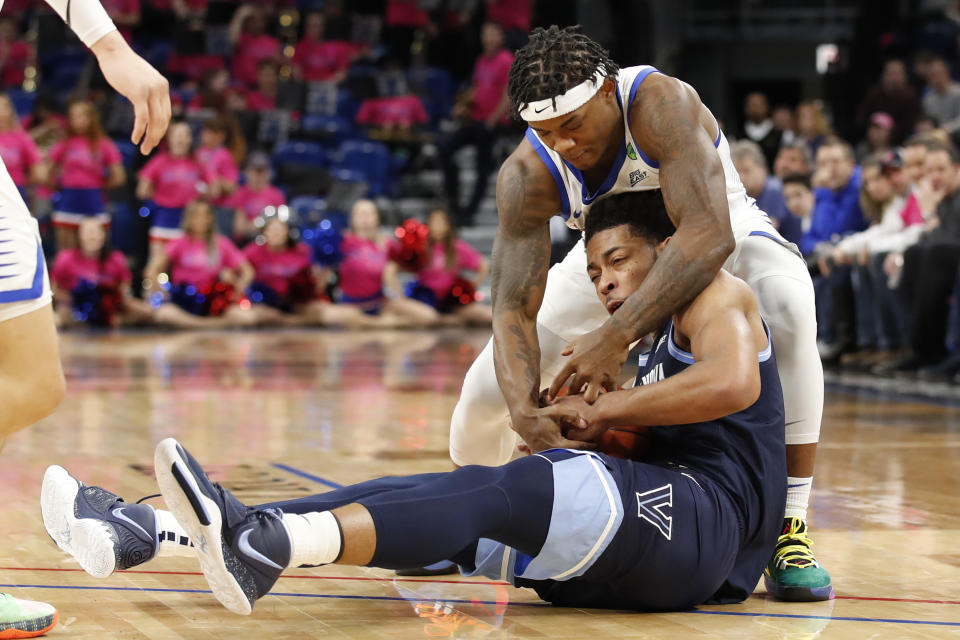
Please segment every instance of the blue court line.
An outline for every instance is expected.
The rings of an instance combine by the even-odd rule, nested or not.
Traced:
[[[845,616],[831,616],[753,612],[742,612],[693,610],[675,613],[797,619],[807,619],[837,621],[875,622],[894,624],[911,624],[960,627],[960,622],[921,620],[875,618]],[[0,588],[9,589],[24,588],[111,591],[210,594],[210,590],[163,588],[118,587],[66,585],[18,584],[0,584]],[[271,592],[270,596],[328,599],[410,602],[411,598],[391,596],[343,595],[333,594],[318,594],[283,592]],[[503,605],[504,602],[443,598],[444,602],[466,604]],[[507,606],[538,607],[555,607],[548,603],[524,602],[508,602]]]
[[[270,463],[273,467],[293,474],[329,487],[333,489],[338,489],[343,488],[343,485],[335,482],[295,468],[285,464],[279,463]]]

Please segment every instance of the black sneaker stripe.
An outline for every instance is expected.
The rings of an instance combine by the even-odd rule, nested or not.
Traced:
[[[196,515],[203,526],[208,526],[211,524],[203,507],[198,496],[193,491],[189,483],[181,472],[177,464],[173,463],[171,466],[171,472],[180,486],[182,490],[188,499]]]

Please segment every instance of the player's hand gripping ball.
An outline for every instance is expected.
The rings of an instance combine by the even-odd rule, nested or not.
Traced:
[[[641,460],[649,448],[649,428],[645,426],[622,426],[610,427],[604,430],[589,426],[585,429],[570,425],[562,425],[563,434],[566,439],[587,442],[595,442],[598,446],[598,451],[614,457],[635,460]],[[558,398],[566,396],[568,390],[564,387],[558,394]],[[545,406],[546,390],[541,395],[541,406]]]

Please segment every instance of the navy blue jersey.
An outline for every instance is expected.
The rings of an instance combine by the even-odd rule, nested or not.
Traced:
[[[741,550],[728,582],[733,591],[752,590],[775,545],[782,522],[786,491],[785,428],[782,391],[768,328],[768,347],[758,355],[762,389],[758,400],[747,409],[715,421],[684,425],[650,427],[650,447],[644,459],[652,464],[692,470],[711,480],[728,495],[737,512],[741,531]],[[680,373],[695,362],[693,355],[679,348],[675,342],[672,318],[658,334],[650,351],[641,356],[636,385],[649,384]],[[725,599],[722,588],[717,599]]]

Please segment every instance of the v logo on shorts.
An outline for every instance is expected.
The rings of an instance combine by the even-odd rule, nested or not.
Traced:
[[[672,517],[664,512],[664,507],[672,507],[672,483],[667,485],[641,493],[637,491],[638,509],[638,517],[647,521],[656,527],[667,540],[671,540],[672,532]]]

